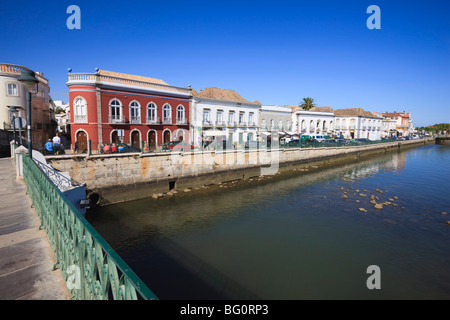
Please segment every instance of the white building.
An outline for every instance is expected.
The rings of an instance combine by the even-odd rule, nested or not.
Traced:
[[[334,117],[334,110],[329,107],[315,107],[310,110],[304,110],[298,106],[291,107],[292,113],[292,127],[294,132],[304,135],[312,136],[319,135],[327,135],[331,136],[334,131],[335,122]]]
[[[221,140],[225,140],[235,146],[242,145],[247,141],[257,141],[260,103],[256,101],[252,102],[246,100],[233,90],[210,87],[197,92],[192,89],[192,94],[190,112],[190,135],[194,145],[200,146],[203,141],[214,138]]]
[[[292,109],[286,106],[270,105],[262,105],[259,114],[259,133],[268,135],[272,131],[277,131],[281,134],[287,133],[291,133],[292,127]]]
[[[67,103],[61,100],[54,100],[53,102],[55,107],[55,111],[58,107],[62,109],[63,109],[66,113],[70,111],[70,107],[69,103]]]
[[[27,90],[18,79],[22,72],[26,67],[12,64],[0,63],[0,143],[2,151],[6,147],[9,154],[9,142],[12,140],[13,132],[12,120],[13,116],[23,118],[27,121],[27,105],[26,96]],[[32,94],[31,99],[32,121],[31,125],[32,133],[33,148],[38,149],[42,147],[47,139],[52,136],[51,127],[51,123],[49,91],[50,91],[48,80],[39,72],[35,72],[35,77],[39,82],[37,87],[38,91]],[[26,138],[25,128],[22,132],[22,136]]]
[[[370,140],[380,140],[381,138],[382,123],[383,117],[375,113],[363,110],[362,108],[349,108],[347,109],[343,109],[335,110],[335,133],[349,139],[353,139],[366,138]]]

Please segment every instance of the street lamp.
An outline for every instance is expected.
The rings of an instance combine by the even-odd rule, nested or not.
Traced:
[[[37,86],[39,82],[35,77],[35,73],[29,69],[23,69],[19,78],[18,79],[27,89],[27,120],[28,142],[28,154],[31,160],[32,158],[32,148],[31,125],[31,89],[36,87],[36,94],[38,90]]]

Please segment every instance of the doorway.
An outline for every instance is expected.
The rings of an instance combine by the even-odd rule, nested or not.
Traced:
[[[163,138],[163,142],[164,144],[169,143],[171,139],[170,136],[170,132],[171,131],[168,130],[164,131]]]
[[[131,146],[134,148],[140,148],[140,133],[137,131],[133,131],[131,134]]]
[[[76,136],[77,146],[76,150],[78,154],[79,153],[86,153],[87,151],[87,136],[86,132],[82,131],[79,131]]]
[[[149,131],[148,135],[149,151],[153,151],[156,150],[156,131],[152,130],[153,131]]]

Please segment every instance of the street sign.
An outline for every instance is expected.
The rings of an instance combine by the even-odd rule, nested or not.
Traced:
[[[14,125],[16,129],[20,129],[25,127],[26,125],[27,124],[25,119],[20,117],[16,117],[14,120]]]

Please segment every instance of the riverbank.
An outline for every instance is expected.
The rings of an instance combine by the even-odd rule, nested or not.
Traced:
[[[318,170],[324,167],[341,163],[357,162],[362,158],[375,154],[388,152],[430,143],[434,143],[434,139],[399,141],[358,146],[326,148],[305,148],[267,149],[239,151],[177,153],[134,154],[82,156],[78,155],[64,156],[50,156],[46,157],[47,162],[55,169],[68,172],[74,182],[81,184],[85,183],[89,192],[88,196],[99,206],[152,197],[170,196],[179,192],[189,192],[203,187],[241,180],[250,179],[254,180],[271,179],[295,173],[300,174],[308,170]]]

